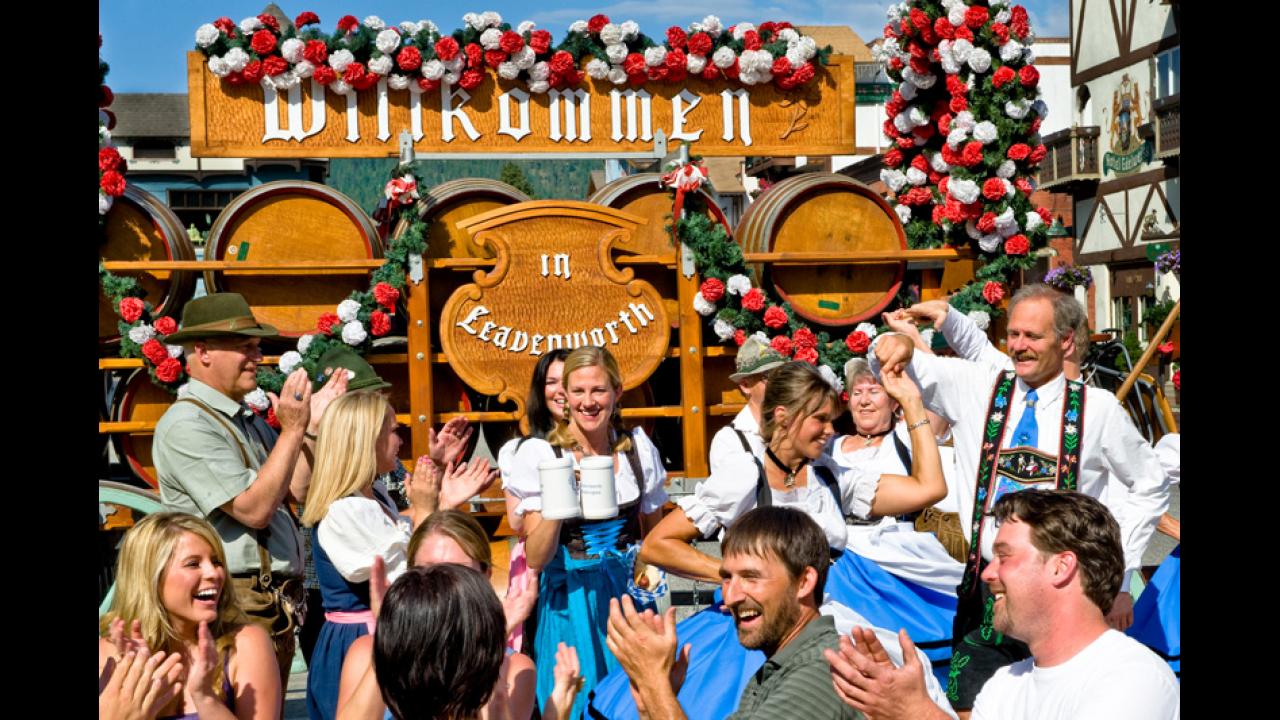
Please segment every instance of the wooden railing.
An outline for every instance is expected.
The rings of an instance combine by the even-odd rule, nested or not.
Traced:
[[[1157,158],[1165,158],[1178,155],[1180,151],[1180,95],[1176,94],[1153,101],[1153,106],[1156,128],[1155,132],[1156,154]]]
[[[1039,178],[1039,187],[1045,189],[1056,186],[1062,186],[1073,182],[1096,181],[1100,178],[1098,141],[1100,134],[1100,128],[1096,126],[1070,128],[1047,135],[1043,140],[1048,153],[1040,165]]]

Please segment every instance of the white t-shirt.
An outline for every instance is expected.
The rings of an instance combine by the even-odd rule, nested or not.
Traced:
[[[1092,643],[1069,660],[1051,668],[1036,667],[1030,658],[1002,668],[983,686],[974,704],[971,720],[1020,720],[1031,718],[1038,720],[1175,720],[1180,717],[1180,687],[1168,664],[1138,642],[1119,632],[1108,629]]]
[[[615,490],[617,503],[621,506],[640,498],[640,513],[651,513],[662,507],[669,498],[665,489],[666,473],[659,452],[641,428],[635,428],[631,434],[644,476],[642,483],[638,483],[630,464],[624,456],[616,453]],[[520,501],[512,512],[518,516],[530,511],[542,512],[541,488],[538,467],[541,461],[556,458],[555,450],[545,440],[530,438],[521,444],[519,450],[511,454],[509,464],[500,459],[504,489]],[[578,462],[573,453],[565,450],[564,457],[574,458],[574,469],[578,470]]]

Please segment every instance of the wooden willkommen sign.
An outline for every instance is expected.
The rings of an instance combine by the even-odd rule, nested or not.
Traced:
[[[595,345],[605,347],[617,359],[626,389],[638,386],[657,368],[668,348],[671,327],[659,292],[647,282],[635,279],[632,269],[617,269],[609,253],[615,245],[625,246],[645,219],[597,205],[570,201],[532,201],[494,210],[458,223],[480,248],[491,247],[498,258],[492,271],[476,270],[474,282],[455,289],[440,314],[440,341],[452,370],[477,392],[515,401],[522,416],[533,368],[541,355],[553,349]]]
[[[445,84],[435,91],[389,90],[385,78],[377,86],[352,96],[336,95],[310,79],[285,92],[257,85],[232,86],[211,73],[201,52],[188,53],[189,102],[192,154],[198,157],[381,157],[398,155],[398,133],[410,130],[417,153],[493,153],[638,152],[652,149],[654,133],[662,129],[669,141],[697,142],[697,153],[708,156],[830,155],[854,153],[854,60],[847,56],[834,56],[808,85],[785,92],[770,84],[747,87],[736,82],[690,79],[682,83],[649,83],[639,89],[586,78],[574,89],[531,95],[520,82],[502,80],[491,73],[471,92]]]

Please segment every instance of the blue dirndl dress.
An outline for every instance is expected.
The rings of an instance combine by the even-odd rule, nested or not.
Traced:
[[[1126,633],[1146,646],[1167,661],[1175,675],[1180,681],[1180,543],[1160,565],[1150,581],[1142,591],[1134,607],[1134,621]]]
[[[341,671],[347,650],[356,639],[369,633],[364,623],[340,624],[326,620],[319,633],[308,669],[306,701],[310,720],[332,720],[336,717]],[[325,612],[357,612],[369,610],[369,582],[352,583],[342,577],[320,543],[318,531],[313,534],[312,550],[316,574],[320,586]]]

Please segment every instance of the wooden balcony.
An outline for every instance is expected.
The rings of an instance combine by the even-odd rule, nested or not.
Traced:
[[[1155,121],[1155,141],[1156,157],[1162,159],[1177,156],[1180,152],[1180,95],[1176,94],[1153,101],[1153,106]]]
[[[1094,182],[1100,180],[1098,143],[1101,129],[1096,126],[1070,128],[1047,135],[1043,139],[1048,153],[1040,165],[1038,187],[1042,189],[1063,188],[1073,183]]]

